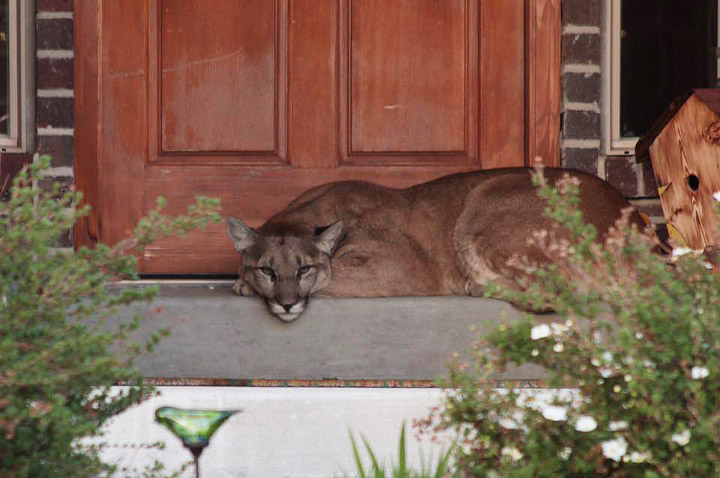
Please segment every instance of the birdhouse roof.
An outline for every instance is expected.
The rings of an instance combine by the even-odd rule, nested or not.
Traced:
[[[672,101],[667,109],[654,123],[645,135],[637,143],[635,149],[635,156],[636,162],[642,162],[650,160],[649,149],[655,140],[662,132],[686,103],[688,99],[694,96],[709,107],[713,111],[720,116],[720,89],[695,89]]]

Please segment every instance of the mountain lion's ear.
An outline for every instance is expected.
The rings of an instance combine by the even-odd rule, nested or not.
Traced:
[[[343,231],[343,223],[340,221],[328,227],[318,236],[313,239],[316,247],[322,252],[328,255],[332,255],[336,248],[341,238]]]
[[[239,253],[251,247],[261,240],[261,236],[257,234],[250,228],[240,220],[229,215],[227,222],[227,230],[235,248]]]

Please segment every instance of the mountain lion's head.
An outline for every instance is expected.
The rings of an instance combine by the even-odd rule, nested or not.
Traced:
[[[236,250],[243,254],[238,277],[258,295],[264,298],[271,312],[286,322],[296,319],[304,310],[310,295],[328,285],[331,277],[330,259],[338,244],[342,231],[342,223],[338,222],[328,227],[315,237],[284,235],[277,235],[264,236],[257,233],[238,219],[229,216],[227,225],[229,234]]]

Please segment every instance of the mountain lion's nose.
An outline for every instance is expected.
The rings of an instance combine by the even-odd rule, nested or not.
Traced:
[[[281,303],[280,305],[284,308],[286,312],[290,313],[292,308],[295,304],[293,303],[289,304]]]

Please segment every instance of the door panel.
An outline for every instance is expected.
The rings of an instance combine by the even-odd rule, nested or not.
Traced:
[[[235,2],[228,0],[150,0],[146,15],[148,124],[148,162],[156,164],[195,165],[214,165],[287,164],[287,73],[287,0],[244,0]]]
[[[420,1],[414,0],[355,0],[350,2],[349,54],[350,58],[350,153],[387,152],[464,152],[466,127],[466,79],[469,66],[466,61],[468,14],[465,0]]]
[[[256,227],[303,191],[325,182],[350,179],[368,180],[394,187],[404,187],[447,174],[483,168],[524,165],[537,154],[545,155],[547,164],[556,164],[559,115],[559,70],[546,66],[559,57],[559,42],[534,42],[537,35],[559,34],[559,0],[218,0],[127,0],[108,2],[77,2],[77,177],[96,213],[76,228],[77,245],[116,241],[128,235],[139,218],[153,206],[157,195],[168,197],[171,212],[179,212],[197,195],[221,197],[224,215],[236,215]],[[141,260],[141,272],[148,274],[234,274],[237,260],[222,224],[185,237],[162,241],[148,248]],[[542,88],[533,83],[536,71],[542,72]],[[549,102],[537,100],[546,91],[552,92]],[[535,140],[542,123],[542,143]]]
[[[162,151],[175,152],[226,151],[274,151],[277,139],[277,19],[275,2],[267,0],[254,0],[214,2],[213,8],[207,8],[207,0],[162,0],[160,7],[160,33]]]

